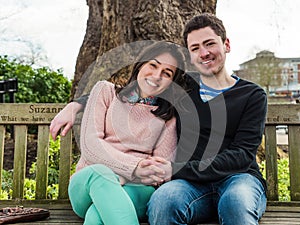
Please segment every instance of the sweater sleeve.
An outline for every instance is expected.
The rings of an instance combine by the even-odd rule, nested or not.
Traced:
[[[158,156],[163,158],[169,161],[174,161],[176,154],[177,135],[176,132],[176,119],[175,117],[170,120],[166,122],[166,125],[160,136],[160,138],[153,152],[153,156]]]
[[[76,102],[82,105],[82,107],[81,111],[84,111],[84,109],[86,106],[89,96],[89,94],[84,94],[86,95],[83,95],[78,98],[71,100],[74,102]]]
[[[230,142],[230,144],[215,155],[201,160],[192,160],[185,162],[173,163],[173,179],[179,179],[181,178],[196,182],[212,182],[217,181],[229,175],[236,173],[252,172],[257,174],[256,161],[256,155],[258,146],[260,145],[263,132],[267,106],[267,99],[265,94],[262,90],[256,92],[250,97],[238,122],[238,126],[236,129],[234,138]]]
[[[135,179],[133,173],[138,163],[142,159],[133,155],[127,154],[113,147],[111,144],[104,140],[105,134],[105,123],[107,111],[115,95],[114,93],[114,89],[111,84],[105,81],[100,81],[93,87],[82,119],[80,143],[81,151],[81,157],[89,164],[103,164],[112,169],[115,173],[120,175],[129,180]]]

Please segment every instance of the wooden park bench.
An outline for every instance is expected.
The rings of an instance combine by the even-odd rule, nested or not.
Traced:
[[[0,183],[2,178],[4,147],[7,126],[13,126],[14,140],[13,191],[11,200],[0,200],[0,208],[4,207],[21,205],[25,207],[40,207],[50,209],[50,218],[42,221],[29,223],[32,224],[81,224],[84,222],[74,214],[69,203],[67,190],[70,176],[70,169],[72,161],[72,137],[71,132],[65,137],[61,138],[60,158],[59,167],[59,194],[56,200],[47,199],[46,195],[48,167],[49,125],[52,119],[64,106],[64,104],[23,104],[7,103],[5,104],[0,104]],[[300,104],[273,104],[268,106],[268,114],[266,119],[265,138],[265,144],[266,172],[268,187],[268,203],[267,210],[259,224],[269,224],[276,225],[283,224],[300,224]],[[287,202],[278,201],[277,153],[276,130],[276,125],[288,125],[288,145],[290,180],[290,194],[291,200]],[[25,174],[26,169],[27,129],[29,124],[34,124],[38,126],[37,152],[36,193],[35,200],[25,200],[23,195]]]

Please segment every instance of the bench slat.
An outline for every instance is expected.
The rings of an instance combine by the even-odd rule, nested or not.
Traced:
[[[68,133],[65,137],[61,137],[60,159],[59,164],[59,194],[58,198],[61,199],[68,199],[68,188],[70,176],[70,171],[72,160],[71,161],[72,153],[72,132],[68,132]]]
[[[2,187],[2,174],[3,168],[4,154],[4,150],[5,134],[5,127],[4,125],[0,125],[0,187]]]
[[[37,157],[37,164],[36,170],[37,168],[36,175],[36,199],[46,199],[46,195],[48,182],[48,172],[49,152],[49,126],[47,125],[39,125],[38,128],[38,136]]]
[[[279,199],[278,192],[278,175],[277,170],[278,172],[277,163],[277,154],[276,133],[276,127],[274,126],[266,126],[265,129],[265,141],[266,161],[266,174],[268,187],[267,194],[268,199],[271,200],[275,201]]]
[[[300,127],[298,126],[289,126],[288,131],[289,129],[289,155],[290,175],[290,182],[291,180],[290,186],[290,190],[291,200],[294,201],[300,201],[300,137],[299,139]]]
[[[14,125],[15,139],[14,159],[13,182],[13,191],[12,198],[23,198],[24,182],[25,178],[26,166],[26,158],[27,138],[27,126],[25,125],[16,125],[15,127]]]

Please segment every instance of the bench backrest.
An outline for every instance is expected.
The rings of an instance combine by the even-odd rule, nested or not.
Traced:
[[[268,199],[274,201],[278,201],[278,178],[277,153],[276,126],[281,125],[287,125],[288,131],[288,149],[289,161],[290,183],[290,193],[291,201],[300,201],[300,104],[268,104],[268,112],[266,120],[265,134],[266,166],[266,174],[268,186]]]
[[[14,125],[15,140],[14,161],[13,186],[13,198],[18,199],[23,199],[23,193],[26,165],[27,129],[28,125],[33,124],[38,125],[37,169],[36,180],[36,199],[46,199],[49,149],[49,126],[51,121],[58,112],[63,108],[65,104],[30,104],[24,103],[20,104],[12,103],[0,104],[0,182],[3,168],[4,142],[5,134],[5,126],[10,125]],[[269,104],[265,130],[266,172],[268,187],[268,199],[276,202],[278,198],[277,152],[276,126],[281,125],[288,125],[288,131],[289,159],[291,201],[300,201],[300,108],[300,104]],[[59,199],[68,199],[68,194],[67,190],[69,182],[72,152],[72,136],[70,131],[66,137],[61,138],[61,143],[59,169]]]
[[[36,199],[46,199],[47,184],[48,178],[49,144],[49,126],[51,121],[54,117],[66,104],[12,104],[0,104],[0,180],[2,185],[3,156],[4,158],[4,145],[6,129],[5,125],[13,125],[15,145],[14,148],[13,183],[13,199],[23,199],[24,181],[25,180],[26,164],[27,137],[28,125],[38,125],[37,161],[36,182]],[[68,199],[68,187],[70,175],[72,148],[72,132],[69,132],[66,137],[61,138],[61,142],[59,166],[59,199]]]

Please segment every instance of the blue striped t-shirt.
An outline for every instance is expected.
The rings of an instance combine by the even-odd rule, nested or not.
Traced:
[[[200,78],[200,88],[199,93],[200,91],[200,96],[203,102],[206,102],[214,98],[220,94],[231,88],[232,86],[223,89],[217,90],[219,89],[214,89],[204,84]],[[236,83],[238,82],[240,78],[235,75],[232,75],[233,78],[236,79]]]

